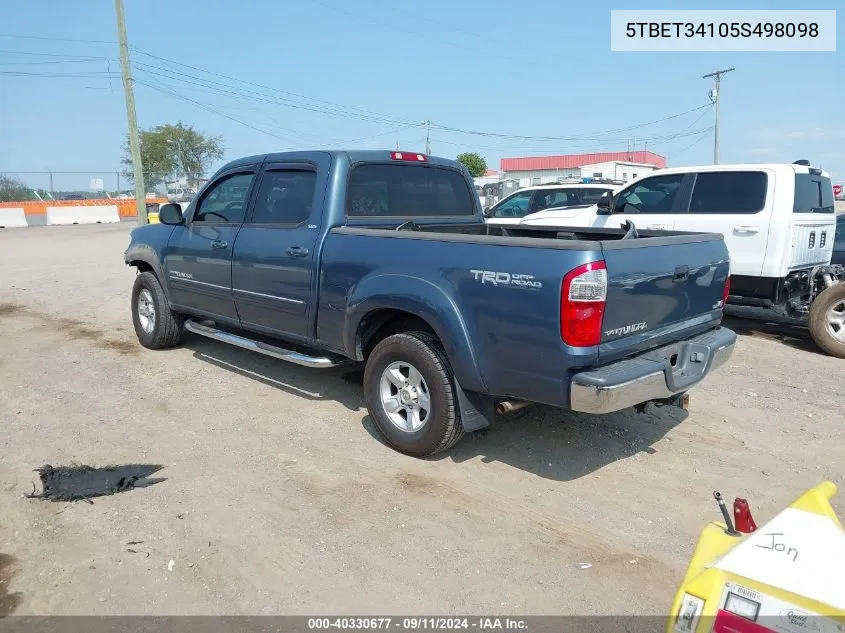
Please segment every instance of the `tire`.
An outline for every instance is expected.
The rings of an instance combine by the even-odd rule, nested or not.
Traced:
[[[181,340],[183,329],[183,317],[173,312],[170,308],[162,287],[156,276],[151,272],[141,272],[135,279],[131,296],[131,308],[134,328],[138,339],[141,345],[150,349],[162,349],[176,346]],[[142,305],[142,304],[152,305],[152,313]]]
[[[415,331],[396,334],[383,339],[375,346],[366,362],[364,376],[364,392],[369,413],[381,438],[394,449],[402,453],[418,457],[425,457],[447,450],[457,443],[464,435],[451,368],[436,338],[428,333]],[[421,385],[418,389],[402,392],[396,384],[397,371],[405,376],[406,366],[409,386]],[[402,398],[415,395],[409,405],[415,412],[405,409],[392,414],[388,410],[402,403]],[[410,369],[416,369],[420,380],[416,380]],[[388,398],[395,398],[389,406],[383,401]],[[427,394],[428,409],[424,408]]]
[[[817,296],[810,307],[809,318],[809,330],[814,341],[826,354],[840,358],[845,358],[845,283],[840,283],[826,289]]]

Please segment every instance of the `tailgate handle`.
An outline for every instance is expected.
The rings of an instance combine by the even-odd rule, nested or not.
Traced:
[[[685,265],[675,267],[673,278],[673,282],[680,282],[688,280],[689,276],[689,267]]]
[[[758,226],[742,225],[740,226],[735,226],[734,231],[738,233],[758,233],[760,229]]]

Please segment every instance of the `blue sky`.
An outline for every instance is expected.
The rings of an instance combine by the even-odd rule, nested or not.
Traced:
[[[135,73],[138,120],[142,128],[179,120],[224,139],[227,158],[290,148],[351,147],[425,149],[424,120],[432,120],[432,153],[452,157],[462,151],[478,151],[494,169],[502,157],[626,149],[628,141],[667,156],[671,166],[712,161],[712,109],[696,111],[649,126],[632,127],[706,105],[710,86],[700,75],[719,68],[736,67],[723,81],[721,116],[721,162],[789,162],[804,157],[832,172],[836,181],[845,181],[845,53],[638,53],[609,51],[610,9],[677,8],[677,2],[562,3],[549,0],[524,0],[516,4],[476,0],[428,0],[423,4],[386,0],[248,0],[240,3],[146,0],[126,0],[127,28]],[[0,171],[99,171],[110,187],[119,168],[126,118],[116,42],[114,3],[107,0],[6,2],[0,34]],[[684,8],[791,9],[798,3],[770,2],[685,2]],[[542,141],[466,134],[441,127],[518,136],[584,137],[608,130],[633,129],[594,136],[596,140]],[[87,188],[88,176],[55,176],[55,188]],[[48,186],[47,176],[23,176],[34,186]],[[835,0],[800,8],[836,9]],[[836,29],[843,33],[843,11],[838,12]]]

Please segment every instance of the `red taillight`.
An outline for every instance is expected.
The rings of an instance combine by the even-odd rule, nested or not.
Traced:
[[[729,274],[726,278],[725,285],[723,290],[722,303],[722,308],[726,305],[730,291],[730,277]]]
[[[394,160],[399,160],[419,162],[427,162],[427,157],[423,154],[416,153],[410,152],[391,152],[391,158]]]
[[[596,261],[579,266],[565,275],[561,287],[560,322],[561,338],[565,344],[575,347],[586,347],[598,345],[601,340],[601,331],[606,300],[607,286],[607,269],[604,261]]]

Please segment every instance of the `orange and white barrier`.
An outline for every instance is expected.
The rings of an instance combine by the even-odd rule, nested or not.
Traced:
[[[0,203],[0,226],[12,227],[101,223],[115,223],[127,218],[133,218],[137,216],[135,199],[107,199],[99,199],[64,201],[6,202]],[[147,199],[147,207],[150,213],[158,210],[159,205],[166,203],[165,199]]]

